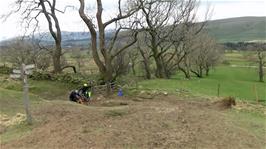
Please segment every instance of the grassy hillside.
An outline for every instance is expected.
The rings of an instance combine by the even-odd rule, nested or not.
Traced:
[[[143,88],[154,89],[161,89],[166,90],[172,92],[176,92],[177,89],[182,91],[182,89],[186,90],[194,95],[207,95],[216,96],[217,92],[218,84],[220,84],[220,96],[231,96],[247,100],[254,101],[256,100],[256,96],[254,92],[254,85],[256,85],[256,89],[258,94],[259,99],[265,101],[265,83],[260,83],[256,81],[256,73],[253,69],[245,68],[232,68],[224,66],[221,66],[216,69],[212,71],[210,76],[202,79],[194,78],[190,80],[182,79],[185,77],[181,74],[176,76],[171,79],[166,80],[162,79],[146,80],[141,82],[140,84]]]
[[[262,40],[266,40],[266,17],[241,17],[239,18],[233,18],[218,20],[210,21],[208,24],[207,29],[210,35],[211,35],[216,38],[219,42],[236,42],[245,41]]]
[[[64,84],[47,81],[34,81],[30,82],[31,89],[30,92],[31,108],[34,121],[33,125],[27,125],[24,121],[20,122],[13,122],[13,119],[17,117],[17,112],[24,113],[23,107],[23,103],[21,99],[22,93],[19,87],[19,82],[7,79],[8,76],[0,76],[0,80],[6,82],[0,84],[0,106],[5,108],[0,108],[0,116],[6,115],[8,116],[0,119],[0,144],[1,148],[9,149],[18,148],[63,148],[67,149],[78,148],[176,148],[197,148],[212,149],[221,146],[225,148],[263,148],[265,145],[264,135],[265,129],[264,125],[265,117],[258,108],[264,108],[258,105],[246,105],[238,102],[236,107],[230,110],[221,110],[214,104],[199,97],[189,97],[185,98],[171,95],[166,96],[162,95],[158,95],[152,99],[148,99],[135,97],[118,97],[102,98],[93,97],[93,101],[89,106],[85,106],[68,102],[66,93],[68,89]],[[61,100],[54,100],[51,95],[61,92],[65,98]],[[12,124],[6,125],[7,123],[12,121]],[[52,94],[45,94],[47,92]]]

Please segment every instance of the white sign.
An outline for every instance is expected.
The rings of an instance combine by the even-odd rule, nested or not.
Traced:
[[[22,73],[21,72],[21,70],[14,69],[13,72],[13,73],[18,74]]]
[[[31,65],[27,65],[26,64],[25,69],[31,69],[35,68],[35,65],[33,64],[29,64]]]
[[[32,70],[27,70],[26,69],[25,74],[28,75],[32,74]]]
[[[16,78],[20,78],[22,76],[19,74],[10,74],[10,77],[16,79]]]

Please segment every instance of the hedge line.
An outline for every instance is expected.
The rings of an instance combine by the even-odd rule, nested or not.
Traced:
[[[29,77],[34,80],[46,80],[57,81],[66,83],[75,84],[82,84],[89,81],[90,80],[95,80],[96,78],[96,76],[88,76],[76,73],[77,74],[67,73],[57,74],[53,74],[46,72],[34,71]]]
[[[0,66],[0,74],[8,74],[8,75],[12,73],[12,68],[5,66]]]

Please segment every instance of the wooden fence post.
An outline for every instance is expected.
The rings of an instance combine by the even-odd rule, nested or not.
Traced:
[[[220,83],[218,83],[217,91],[217,95],[219,98],[220,94]]]
[[[256,84],[253,85],[253,90],[256,98],[256,102],[259,103],[259,99],[257,91]]]

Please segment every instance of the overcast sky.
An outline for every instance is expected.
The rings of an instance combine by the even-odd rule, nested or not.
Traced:
[[[198,11],[198,20],[202,19],[207,6],[210,5],[213,10],[213,14],[211,20],[236,17],[249,16],[266,16],[266,0],[206,0],[202,1],[200,7]],[[88,31],[84,24],[79,17],[78,12],[73,10],[69,10],[66,14],[58,14],[59,19],[61,27],[61,30],[66,31]],[[5,22],[1,22],[0,27],[0,40],[1,40],[16,36],[23,35],[25,29],[19,24],[20,18],[19,14],[11,17]],[[116,11],[115,6],[118,0],[103,0],[104,14],[106,19],[111,18],[111,14],[112,14]],[[5,14],[13,8],[11,4],[15,0],[0,0],[0,15]],[[58,5],[62,10],[65,5],[74,5],[79,6],[78,0],[58,0]],[[47,31],[47,22],[43,19],[41,19],[41,31]],[[96,2],[92,2],[89,6],[94,6]]]

